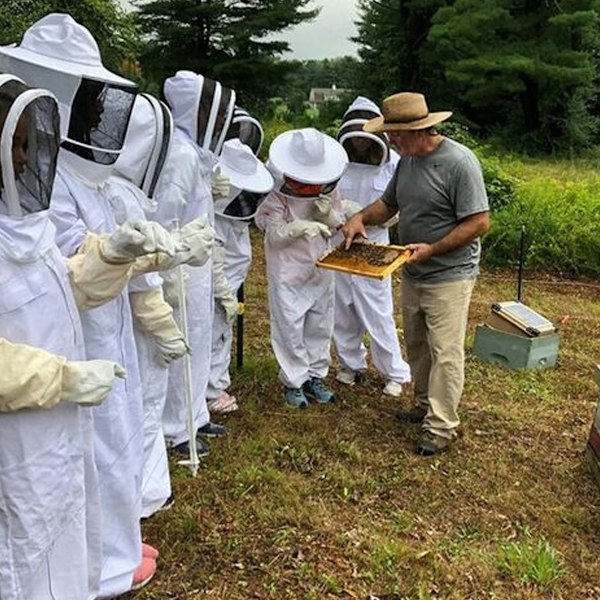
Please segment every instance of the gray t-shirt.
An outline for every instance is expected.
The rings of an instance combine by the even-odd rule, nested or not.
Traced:
[[[427,156],[402,158],[382,197],[385,203],[399,211],[398,231],[401,244],[416,243],[433,243],[444,237],[466,217],[489,210],[489,206],[480,164],[473,152],[463,145],[445,137],[434,151]],[[480,240],[476,239],[465,246],[420,263],[411,263],[404,266],[404,275],[415,280],[431,282],[440,282],[475,278],[479,271],[478,266],[481,249]]]

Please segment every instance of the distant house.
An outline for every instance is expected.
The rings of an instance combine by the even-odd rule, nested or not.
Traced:
[[[342,99],[344,95],[348,93],[350,90],[343,88],[337,88],[334,83],[330,88],[313,88],[310,90],[308,103],[313,108],[318,108],[326,102],[329,101],[338,101]]]

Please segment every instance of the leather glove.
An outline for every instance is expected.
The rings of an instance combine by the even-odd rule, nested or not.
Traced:
[[[169,233],[158,223],[147,221],[126,221],[107,239],[103,247],[102,253],[107,262],[118,263],[129,262],[140,256],[156,252],[162,252],[171,256],[175,254],[176,250],[183,250],[182,246],[177,248]]]
[[[177,254],[172,261],[171,268],[180,264],[187,264],[197,267],[203,266],[210,258],[214,242],[215,234],[214,229],[208,224],[208,216],[205,214],[187,224],[178,231],[174,232],[172,235],[176,243],[189,249]]]
[[[238,314],[239,304],[236,296],[231,291],[230,293],[217,298],[216,299],[224,310],[227,323],[232,324]]]
[[[230,180],[226,175],[222,174],[220,167],[218,167],[213,171],[212,180],[212,188],[213,200],[220,200],[225,199],[229,196]]]
[[[156,346],[160,359],[164,366],[168,366],[172,361],[180,358],[187,354],[191,354],[191,350],[184,339],[182,337],[169,340],[155,340]]]
[[[95,406],[101,404],[111,392],[116,376],[122,379],[126,378],[126,370],[117,364],[111,361],[110,360],[71,361],[69,365],[71,369],[73,379],[64,393],[62,400],[85,406]]]

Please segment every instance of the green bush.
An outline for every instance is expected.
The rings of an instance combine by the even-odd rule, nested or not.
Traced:
[[[525,266],[529,269],[545,271],[568,276],[585,275],[600,276],[600,178],[590,177],[578,181],[561,179],[542,175],[517,184],[515,200],[492,215],[490,231],[483,240],[483,263],[494,268],[517,265],[521,227],[526,226],[526,257]]]

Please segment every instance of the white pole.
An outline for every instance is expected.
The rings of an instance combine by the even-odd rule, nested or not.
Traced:
[[[184,390],[187,407],[187,425],[189,437],[189,459],[179,461],[177,463],[189,466],[194,477],[197,475],[199,464],[196,442],[196,431],[194,419],[193,402],[193,390],[191,360],[190,354],[186,353],[183,358],[184,364]],[[185,340],[189,341],[188,330],[187,307],[186,298],[186,289],[183,264],[176,267],[177,271],[177,287],[179,304],[181,327]],[[178,220],[175,224],[175,231],[179,229]]]

